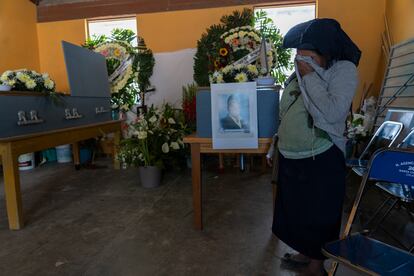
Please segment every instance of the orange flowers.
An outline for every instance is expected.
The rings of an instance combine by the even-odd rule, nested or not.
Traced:
[[[220,65],[220,63],[217,59],[216,61],[215,59],[214,64],[215,69],[218,69]]]
[[[225,56],[227,56],[228,52],[229,51],[225,48],[220,48],[219,53],[220,55],[224,57]]]

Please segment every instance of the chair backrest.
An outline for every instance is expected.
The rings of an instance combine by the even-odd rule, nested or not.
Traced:
[[[412,128],[410,132],[406,135],[402,141],[402,142],[397,145],[397,148],[413,148],[414,146],[414,128]]]
[[[384,121],[375,133],[360,156],[359,159],[360,161],[364,159],[369,153],[373,153],[377,149],[385,147],[391,147],[399,135],[403,128],[403,124],[401,122],[389,121]]]
[[[369,179],[382,182],[397,183],[402,185],[406,199],[414,199],[414,151],[405,149],[384,149],[376,152],[371,159],[369,166]]]
[[[391,121],[400,122],[404,125],[403,129],[400,134],[400,137],[397,138],[396,143],[401,143],[402,139],[409,133],[414,126],[414,109],[410,108],[390,108],[387,112],[384,121]]]

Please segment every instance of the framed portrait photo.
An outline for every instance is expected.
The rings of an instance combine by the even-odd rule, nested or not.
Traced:
[[[234,149],[257,148],[258,144],[257,104],[256,82],[248,82],[244,83],[211,84],[212,137],[214,149]]]

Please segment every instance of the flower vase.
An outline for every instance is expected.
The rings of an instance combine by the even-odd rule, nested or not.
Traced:
[[[138,168],[139,170],[139,177],[142,187],[147,188],[155,188],[160,186],[161,182],[161,170],[159,167],[153,166],[142,166]]]

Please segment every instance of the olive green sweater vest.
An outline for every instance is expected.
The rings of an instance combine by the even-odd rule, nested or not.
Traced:
[[[281,120],[278,131],[278,147],[280,152],[285,158],[296,159],[308,158],[322,153],[330,148],[333,144],[328,134],[324,131],[314,126],[312,118],[309,114],[305,107],[298,83],[297,77],[288,84],[283,93],[280,103],[280,118]]]

